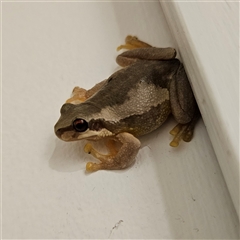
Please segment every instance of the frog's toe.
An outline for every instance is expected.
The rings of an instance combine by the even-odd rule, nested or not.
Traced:
[[[66,103],[77,104],[84,102],[86,99],[86,89],[81,88],[79,87],[75,87],[72,92],[72,94],[70,98],[66,100]]]
[[[93,148],[91,144],[89,143],[87,143],[84,147],[84,152],[89,153],[87,154],[91,154],[91,152]]]
[[[172,141],[171,141],[169,145],[172,147],[178,147],[179,144],[181,140],[181,136],[179,134],[177,137],[176,135]]]
[[[118,170],[123,169],[127,166],[126,165],[119,163],[113,162],[109,162],[105,161],[107,162],[96,163],[88,162],[86,165],[86,171],[91,172],[92,172],[100,170]]]
[[[184,124],[179,124],[175,126],[170,132],[170,134],[174,136],[174,139],[170,142],[170,146],[173,147],[177,147],[182,138],[184,141],[185,132],[187,128],[187,125],[186,124],[182,125]]]
[[[182,124],[177,124],[170,132],[171,135],[175,136],[180,132],[182,128]]]
[[[74,95],[78,94],[83,95],[85,94],[87,90],[83,88],[81,88],[77,86],[73,88],[72,94]]]
[[[130,50],[138,48],[145,48],[152,47],[152,46],[140,40],[135,36],[128,35],[125,39],[125,43],[124,45],[120,45],[117,49],[117,51],[121,50],[122,49],[126,49]]]
[[[182,137],[183,141],[188,142],[190,142],[192,140],[193,136],[193,129],[188,129],[187,127],[186,131],[182,134]]]
[[[101,169],[100,164],[89,162],[86,164],[86,171],[91,172],[93,172]]]
[[[175,147],[177,147],[178,146],[181,139],[186,142],[190,142],[192,140],[193,136],[194,124],[193,125],[191,121],[190,123],[186,124],[179,124],[174,127],[170,132],[170,134],[174,136],[174,139],[171,141],[170,146]]]

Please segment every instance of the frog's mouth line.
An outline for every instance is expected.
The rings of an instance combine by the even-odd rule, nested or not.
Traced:
[[[62,140],[67,142],[74,141],[83,140],[81,139],[90,140],[98,140],[98,139],[114,135],[111,132],[104,128],[99,131],[96,131],[88,129],[84,132],[77,132],[70,127],[66,128],[57,130],[56,133],[57,137]]]

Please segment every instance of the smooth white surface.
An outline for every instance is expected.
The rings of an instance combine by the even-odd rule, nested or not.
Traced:
[[[85,163],[93,159],[82,151],[85,142],[75,143],[66,143],[57,139],[53,132],[53,127],[59,116],[59,110],[62,104],[68,97],[73,87],[77,85],[88,88],[97,82],[104,79],[117,69],[115,48],[122,43],[127,34],[133,34],[157,47],[175,46],[167,25],[159,3],[98,3],[3,3],[2,30],[3,44],[3,156],[2,162],[3,218],[3,238],[28,239],[46,238],[50,239],[63,238],[67,239],[82,238],[149,238],[161,239],[165,238],[178,239],[231,239],[238,238],[238,219],[205,128],[201,120],[197,125],[194,138],[191,143],[181,143],[180,148],[174,149],[169,147],[171,136],[167,133],[176,124],[172,119],[153,133],[141,139],[143,144],[133,167],[123,171],[101,171],[91,174],[85,174]]]
[[[193,89],[214,148],[237,212],[239,213],[239,5],[238,1],[212,2],[161,2],[170,26],[175,37],[188,73],[192,81]]]

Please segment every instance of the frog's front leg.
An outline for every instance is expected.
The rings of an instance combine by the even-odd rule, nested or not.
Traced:
[[[120,133],[116,135],[115,140],[120,142],[122,145],[118,151],[117,151],[115,147],[111,144],[107,146],[110,151],[110,153],[106,155],[102,154],[97,151],[89,144],[85,145],[84,151],[92,155],[99,160],[100,160],[101,163],[96,163],[88,162],[86,166],[86,170],[88,171],[107,170],[117,170],[126,168],[132,164],[133,163],[138,152],[141,144],[139,140],[129,133],[125,132],[124,133]]]
[[[85,95],[87,91],[88,90],[78,87],[74,87],[74,89],[73,90],[70,98],[66,100],[66,103],[77,104],[84,102],[86,100],[86,96]]]
[[[140,60],[165,60],[174,59],[176,56],[176,50],[173,48],[156,48],[138,39],[137,37],[127,36],[125,40],[125,45],[120,45],[117,49],[117,50],[124,49],[128,49],[128,50],[117,56],[116,61],[120,66],[125,67],[130,65]]]
[[[70,98],[66,100],[66,103],[77,104],[81,103],[88,99],[89,98],[101,89],[106,82],[106,80],[103,80],[95,85],[95,86],[88,90],[79,87],[75,87],[72,92],[72,94]]]

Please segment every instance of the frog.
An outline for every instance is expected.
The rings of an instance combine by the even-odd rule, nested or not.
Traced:
[[[79,87],[75,87],[72,92],[72,96],[62,105],[60,112],[60,117],[54,127],[55,134],[60,139],[67,142],[83,140],[88,140],[84,148],[85,152],[91,155],[99,161],[86,163],[86,171],[91,172],[102,170],[118,170],[127,168],[134,164],[137,155],[141,146],[140,137],[149,133],[157,129],[172,115],[178,124],[169,132],[173,135],[173,139],[170,143],[170,147],[177,147],[181,139],[186,142],[190,142],[193,136],[193,131],[200,114],[192,89],[183,65],[176,57],[177,51],[172,47],[160,48],[154,47],[134,36],[129,35],[125,39],[125,43],[117,48],[118,51],[123,49],[123,52],[116,57],[116,61],[121,68],[106,79],[98,83],[89,90]],[[103,154],[94,148],[91,141],[100,141],[103,140],[108,152]]]

